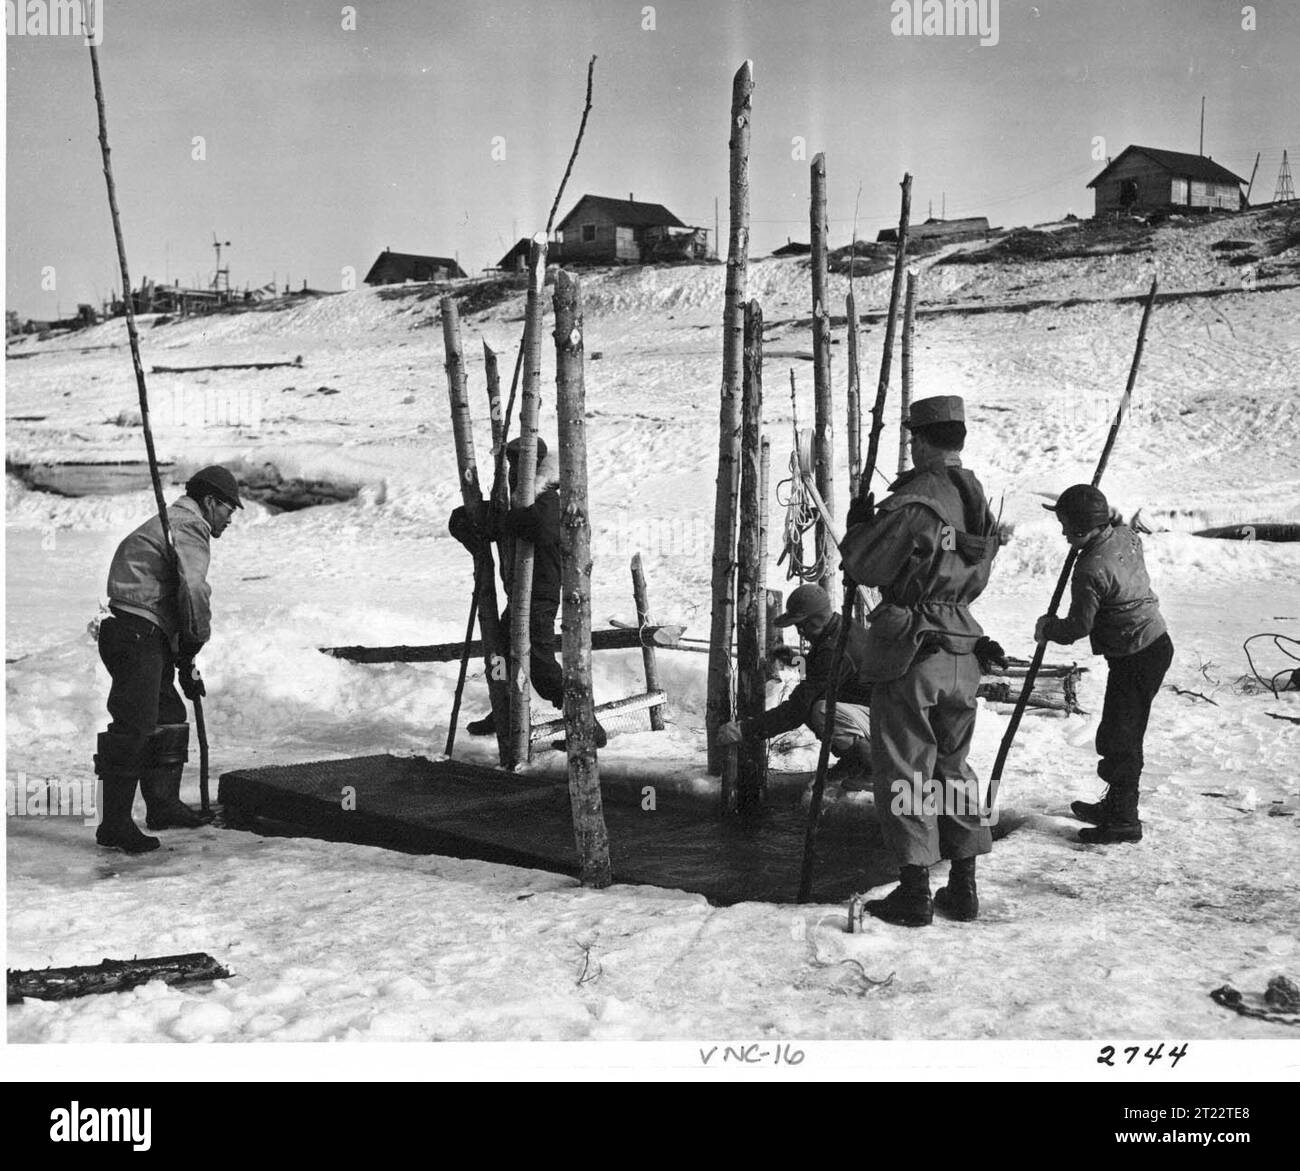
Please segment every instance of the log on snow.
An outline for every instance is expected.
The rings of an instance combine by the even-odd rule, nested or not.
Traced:
[[[207,953],[190,953],[179,955],[127,960],[105,959],[98,965],[7,971],[7,1004],[19,1003],[25,998],[48,1000],[63,1000],[85,995],[123,991],[159,978],[168,985],[182,985],[229,978],[232,974]]]
[[[384,646],[380,647],[351,646],[319,647],[321,653],[359,663],[422,662],[446,662],[459,660],[464,648],[463,642],[441,644]],[[639,630],[635,628],[593,631],[592,636],[592,650],[636,649],[648,645],[675,649],[686,627],[660,624]],[[473,657],[482,653],[482,642],[476,639],[471,645],[470,653]]]

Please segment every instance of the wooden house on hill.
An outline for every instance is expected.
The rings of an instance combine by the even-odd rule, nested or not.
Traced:
[[[987,218],[981,216],[950,220],[929,218],[922,223],[909,226],[909,240],[916,242],[924,240],[940,243],[951,243],[986,238],[991,231]],[[877,243],[897,243],[898,229],[889,228],[880,231],[877,236]]]
[[[376,260],[364,279],[364,283],[371,285],[399,284],[407,281],[426,282],[466,277],[455,259],[449,258],[400,253],[385,249]]]
[[[528,263],[531,246],[531,240],[527,237],[521,237],[512,248],[497,261],[496,268],[504,272],[526,272],[528,268]]]
[[[1095,190],[1095,216],[1121,212],[1138,214],[1159,211],[1239,211],[1243,206],[1241,187],[1245,180],[1204,156],[1130,145],[1108,164],[1087,186]]]
[[[710,259],[711,254],[707,229],[688,226],[661,204],[636,202],[631,195],[625,200],[585,194],[557,226],[548,258],[564,264],[650,263],[658,261]]]

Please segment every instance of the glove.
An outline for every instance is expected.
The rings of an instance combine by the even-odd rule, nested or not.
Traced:
[[[875,503],[873,494],[869,491],[852,500],[847,514],[846,527],[867,523],[873,519]]]
[[[743,738],[741,727],[737,722],[728,722],[719,726],[715,738],[715,745],[719,747],[725,747],[739,744]]]
[[[206,689],[201,675],[192,657],[180,659],[177,664],[178,680],[179,685],[185,697],[192,701],[206,695]]]
[[[985,636],[980,638],[975,645],[974,652],[982,673],[990,673],[994,668],[1003,669],[1007,668],[1007,658],[1003,647],[995,641]]]
[[[1048,624],[1051,620],[1051,615],[1043,615],[1038,618],[1035,625],[1034,634],[1034,641],[1037,643],[1044,643],[1048,641],[1046,630]]]
[[[795,648],[786,644],[780,644],[773,648],[769,657],[772,663],[789,669],[795,665],[797,652]]]

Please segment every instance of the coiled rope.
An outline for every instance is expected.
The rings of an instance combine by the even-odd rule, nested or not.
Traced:
[[[810,429],[796,430],[796,443],[789,460],[790,476],[778,483],[776,490],[777,503],[785,508],[782,543],[783,549],[777,565],[787,561],[787,578],[816,583],[826,575],[830,552],[825,546],[830,540],[828,533],[821,548],[817,548],[816,528],[821,517],[805,485],[804,470],[813,467],[813,434]],[[805,555],[805,540],[812,529],[813,548],[811,558]]]

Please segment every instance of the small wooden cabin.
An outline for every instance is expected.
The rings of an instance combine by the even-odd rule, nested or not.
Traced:
[[[1130,145],[1087,185],[1095,190],[1095,216],[1121,212],[1138,214],[1159,211],[1223,210],[1238,211],[1243,207],[1241,187],[1245,180],[1204,156]]]
[[[426,282],[466,277],[455,259],[449,258],[400,253],[385,249],[376,260],[364,279],[364,283],[371,285],[401,284],[407,281]]]
[[[625,200],[585,194],[557,226],[549,258],[564,264],[593,264],[638,263],[668,260],[704,260],[711,256],[707,230],[686,225],[662,205],[635,201],[631,195]]]

